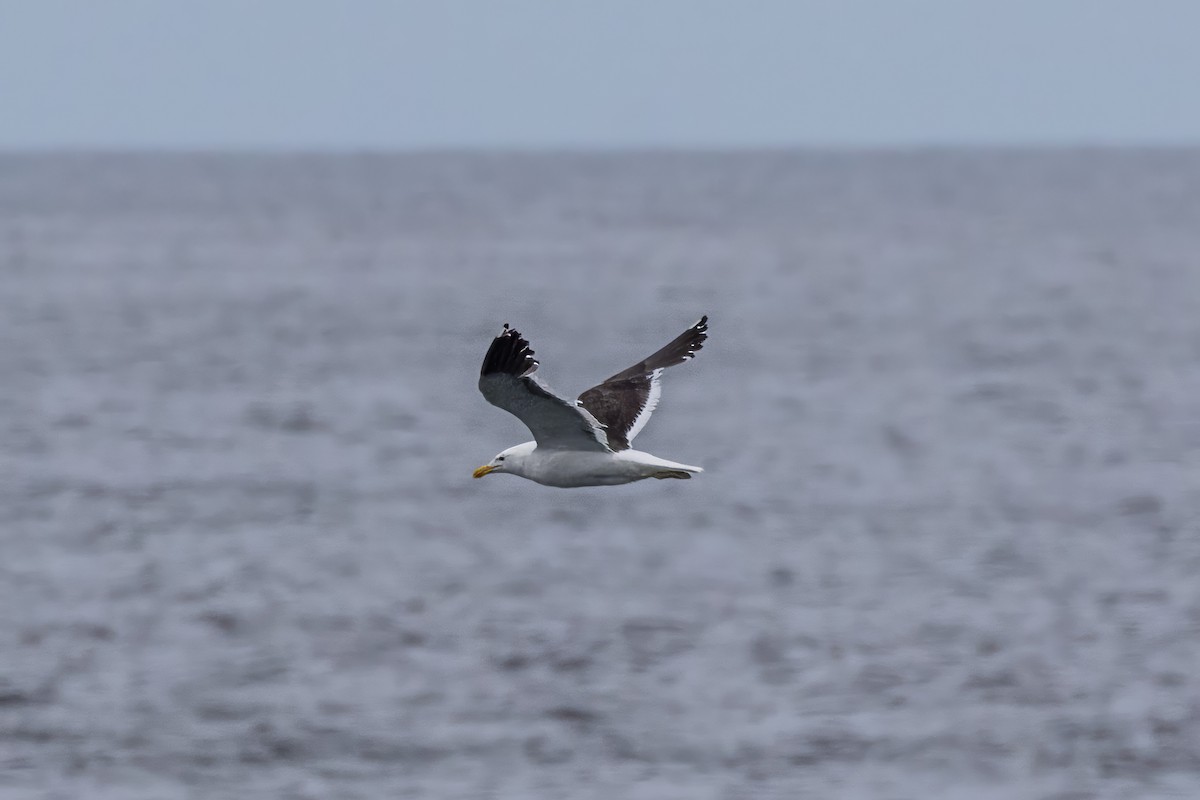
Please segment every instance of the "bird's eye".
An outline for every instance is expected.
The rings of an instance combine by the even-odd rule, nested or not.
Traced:
[[[504,461],[505,459],[505,457],[503,456],[499,456],[497,459],[497,461]]]

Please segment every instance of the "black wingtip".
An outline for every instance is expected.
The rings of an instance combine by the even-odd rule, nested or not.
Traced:
[[[708,335],[708,315],[704,314],[680,339],[684,339],[691,333],[690,341],[687,341],[686,352],[683,357],[685,361],[694,357],[696,353],[703,348],[703,344],[706,340]]]
[[[508,323],[504,323],[501,333],[496,336],[486,354],[481,369],[481,376],[500,373],[523,377],[533,373],[539,365],[529,344],[516,329],[511,328]]]

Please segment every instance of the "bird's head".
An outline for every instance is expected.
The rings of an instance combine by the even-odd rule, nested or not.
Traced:
[[[489,463],[479,467],[473,473],[473,477],[477,479],[494,472],[506,472],[520,474],[524,459],[532,453],[536,447],[535,442],[527,442],[509,448],[496,455]]]

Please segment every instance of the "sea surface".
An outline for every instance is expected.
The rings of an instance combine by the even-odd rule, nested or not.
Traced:
[[[901,152],[330,155],[0,155],[0,799],[152,800],[179,798],[401,798],[1150,800],[1200,797],[1200,150],[926,151]],[[485,403],[474,386],[488,342],[507,321],[531,339],[549,385],[571,396],[647,355],[706,313],[712,334],[697,359],[666,372],[662,402],[636,446],[707,470],[695,479],[567,491],[470,471],[528,435],[516,419]]]

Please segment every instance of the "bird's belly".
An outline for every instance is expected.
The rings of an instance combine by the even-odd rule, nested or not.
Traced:
[[[635,464],[613,458],[611,454],[598,452],[563,451],[543,454],[537,459],[536,467],[527,474],[529,478],[544,485],[566,488],[588,486],[619,485],[635,481],[646,476]]]

